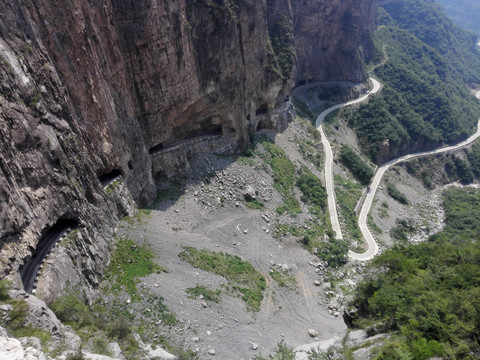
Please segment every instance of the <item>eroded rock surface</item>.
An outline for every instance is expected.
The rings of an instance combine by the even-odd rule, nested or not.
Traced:
[[[155,197],[154,177],[161,177],[188,168],[189,156],[200,151],[234,151],[245,147],[251,132],[266,127],[284,128],[285,123],[273,109],[281,105],[285,96],[297,81],[342,79],[361,82],[365,76],[362,69],[362,49],[367,49],[373,14],[373,0],[352,1],[306,1],[293,7],[289,0],[260,2],[204,1],[132,1],[118,0],[100,1],[68,0],[64,2],[4,0],[0,22],[0,203],[1,274],[15,273],[31,257],[42,234],[62,218],[77,221],[81,231],[49,264],[49,278],[41,280],[44,298],[50,300],[68,283],[96,286],[108,262],[112,235],[118,218],[140,204],[150,203]],[[114,169],[122,173],[127,203],[120,201],[117,195],[110,196],[97,178]],[[223,141],[204,142],[219,136]]]

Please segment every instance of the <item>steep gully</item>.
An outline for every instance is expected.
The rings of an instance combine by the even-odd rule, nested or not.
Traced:
[[[468,145],[477,139],[480,135],[480,120],[479,120],[476,133],[471,136],[467,139],[455,145],[445,146],[438,149],[410,154],[391,160],[377,168],[362,206],[358,220],[358,224],[367,246],[365,253],[357,253],[349,251],[348,256],[354,260],[361,261],[369,261],[379,253],[379,247],[367,225],[367,217],[373,202],[376,192],[384,174],[391,166],[419,157],[446,152],[459,149]],[[321,134],[321,138],[326,156],[325,157],[325,182],[328,199],[328,207],[333,231],[336,233],[336,239],[343,240],[343,235],[339,222],[337,213],[333,178],[333,152],[330,143],[323,130],[323,121],[328,114],[338,109],[365,101],[371,95],[377,93],[381,88],[381,84],[376,80],[370,77],[370,80],[373,84],[373,88],[365,95],[355,100],[333,106],[321,113],[317,118],[316,125]],[[475,96],[480,100],[480,91],[478,91]]]

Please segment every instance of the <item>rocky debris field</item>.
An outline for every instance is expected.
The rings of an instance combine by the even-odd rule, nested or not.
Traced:
[[[178,324],[172,328],[162,328],[159,334],[175,341],[185,348],[193,349],[201,359],[209,359],[215,356],[224,359],[250,359],[257,355],[267,356],[283,339],[287,345],[294,348],[304,344],[343,336],[347,329],[342,317],[345,297],[349,295],[363,270],[363,264],[350,263],[340,270],[334,270],[303,247],[298,238],[288,234],[278,234],[279,223],[305,227],[305,221],[313,219],[305,204],[300,201],[302,213],[293,215],[280,215],[274,210],[283,203],[282,197],[275,188],[271,169],[261,158],[262,147],[258,146],[253,156],[235,158],[212,155],[191,161],[191,170],[186,177],[171,179],[163,185],[162,197],[146,222],[122,228],[121,233],[150,246],[167,273],[150,275],[142,280],[142,286],[150,291],[163,297],[166,305],[177,315]],[[199,269],[180,259],[178,255],[186,246],[233,254],[248,262],[265,277],[267,284],[259,312],[248,311],[240,296],[224,277]],[[264,133],[259,135],[271,138],[299,168],[302,164],[321,177],[319,169],[301,153],[297,139],[311,139],[306,122],[296,121],[282,134]],[[198,285],[214,290],[220,290],[220,302],[208,301],[202,296],[192,298],[185,291]],[[249,208],[253,200],[264,205],[261,209]],[[294,195],[300,200],[300,193]]]
[[[256,135],[256,145],[239,157],[212,154],[190,160],[190,170],[187,174],[164,180],[159,186],[158,198],[152,207],[122,221],[117,231],[117,239],[130,239],[150,249],[162,270],[139,279],[137,286],[140,297],[160,299],[161,305],[150,305],[124,292],[112,296],[98,290],[86,295],[90,302],[114,303],[125,313],[149,322],[150,340],[160,345],[164,341],[178,347],[191,350],[201,359],[252,359],[259,355],[268,357],[281,342],[296,350],[296,360],[307,359],[307,352],[312,349],[327,350],[332,346],[340,349],[348,331],[343,319],[346,304],[367,269],[365,263],[347,261],[338,269],[316,255],[321,248],[304,246],[303,231],[314,231],[320,238],[319,247],[328,241],[327,227],[321,215],[312,212],[311,204],[302,200],[302,192],[295,186],[290,190],[298,203],[297,211],[280,213],[276,210],[285,204],[285,199],[278,187],[275,171],[267,160],[267,149],[261,141],[271,141],[293,165],[297,175],[306,169],[323,182],[321,142],[311,125],[298,117],[283,134],[262,131]],[[391,183],[407,198],[409,204],[400,204],[389,196],[384,183],[379,190],[372,214],[373,223],[379,226],[377,237],[383,245],[391,246],[391,232],[402,220],[404,229],[398,233],[410,241],[422,241],[430,234],[441,229],[443,218],[440,191],[428,192],[417,179],[408,175],[403,167],[395,167],[386,177],[385,183]],[[245,266],[244,260],[264,279],[257,308],[245,299],[252,295],[227,276],[215,271],[215,266],[208,271],[195,267],[179,255],[191,248],[210,251],[205,254],[231,254],[240,257],[231,266]],[[63,348],[63,357],[78,350],[81,339],[70,328],[62,325],[45,305],[34,303],[31,319],[37,318],[45,323],[33,324],[54,334],[49,349],[59,347],[61,338],[68,338],[70,346]],[[5,333],[0,333],[0,340],[11,356],[29,356],[33,359],[45,359],[41,344],[9,338]],[[85,359],[124,359],[117,343],[108,344],[110,357],[95,354],[91,343],[82,349]],[[169,359],[173,357],[159,346],[143,342],[137,337],[140,348],[149,359]],[[161,309],[164,304],[176,321],[151,320],[156,306]],[[371,340],[363,333],[349,333],[347,342],[356,344]],[[343,166],[335,164],[334,171],[347,179],[352,177]],[[7,320],[12,309],[3,304],[0,315]],[[368,358],[369,350],[361,348],[357,358]],[[24,294],[30,303],[37,298]],[[110,287],[108,279],[99,288]]]

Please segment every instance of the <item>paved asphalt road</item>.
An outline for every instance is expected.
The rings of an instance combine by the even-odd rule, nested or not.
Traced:
[[[476,133],[471,136],[466,140],[455,145],[442,147],[438,149],[410,154],[392,160],[378,167],[370,186],[370,190],[367,194],[359,215],[358,224],[368,247],[367,251],[364,253],[355,253],[350,250],[348,254],[350,258],[360,261],[366,261],[370,260],[377,255],[379,250],[377,242],[374,239],[367,225],[367,217],[374,199],[376,192],[384,174],[391,166],[410,160],[414,158],[424,156],[442,153],[458,149],[468,145],[477,139],[480,135],[480,120],[479,120]],[[480,99],[480,91],[475,95]]]
[[[343,239],[341,228],[339,223],[336,205],[333,176],[333,152],[330,143],[323,130],[323,121],[328,114],[338,109],[365,101],[369,96],[376,93],[380,90],[381,86],[377,80],[370,78],[370,79],[373,84],[373,89],[363,96],[355,100],[333,106],[323,112],[317,117],[316,126],[320,132],[323,145],[326,156],[325,161],[325,182],[328,199],[328,208],[331,220],[332,228],[336,235],[336,239]]]

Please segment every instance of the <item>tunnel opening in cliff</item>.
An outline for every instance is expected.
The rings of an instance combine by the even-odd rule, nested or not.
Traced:
[[[114,169],[108,172],[105,172],[98,176],[98,178],[103,187],[107,186],[116,179],[124,175],[123,171],[122,170],[118,168],[114,168]]]
[[[186,132],[184,127],[178,127],[174,130],[173,134],[170,139],[152,146],[149,150],[149,154],[152,155],[179,145],[187,144],[198,139],[200,139],[211,136],[220,136],[224,134],[224,128],[220,122],[219,122],[217,117],[211,117],[206,120],[200,123],[197,128],[187,131]],[[234,129],[231,130],[234,132]]]
[[[270,120],[268,116],[268,109],[267,105],[263,105],[255,111],[256,120],[257,124],[255,130],[256,131],[258,131],[264,129],[271,129],[273,128]]]
[[[20,274],[24,288],[27,293],[32,293],[36,285],[36,280],[42,264],[55,245],[68,233],[79,226],[79,224],[77,220],[65,218],[61,218],[51,227],[45,228],[35,249],[32,249],[32,256],[25,259],[23,266],[20,269]]]
[[[198,128],[191,130],[185,133],[182,140],[190,140],[194,138],[197,138],[205,136],[218,135],[222,135],[223,131],[221,123],[213,117],[210,117],[199,124]]]
[[[268,112],[268,107],[265,105],[261,107],[257,109],[256,109],[255,113],[256,117],[263,116],[261,115],[266,115]]]

